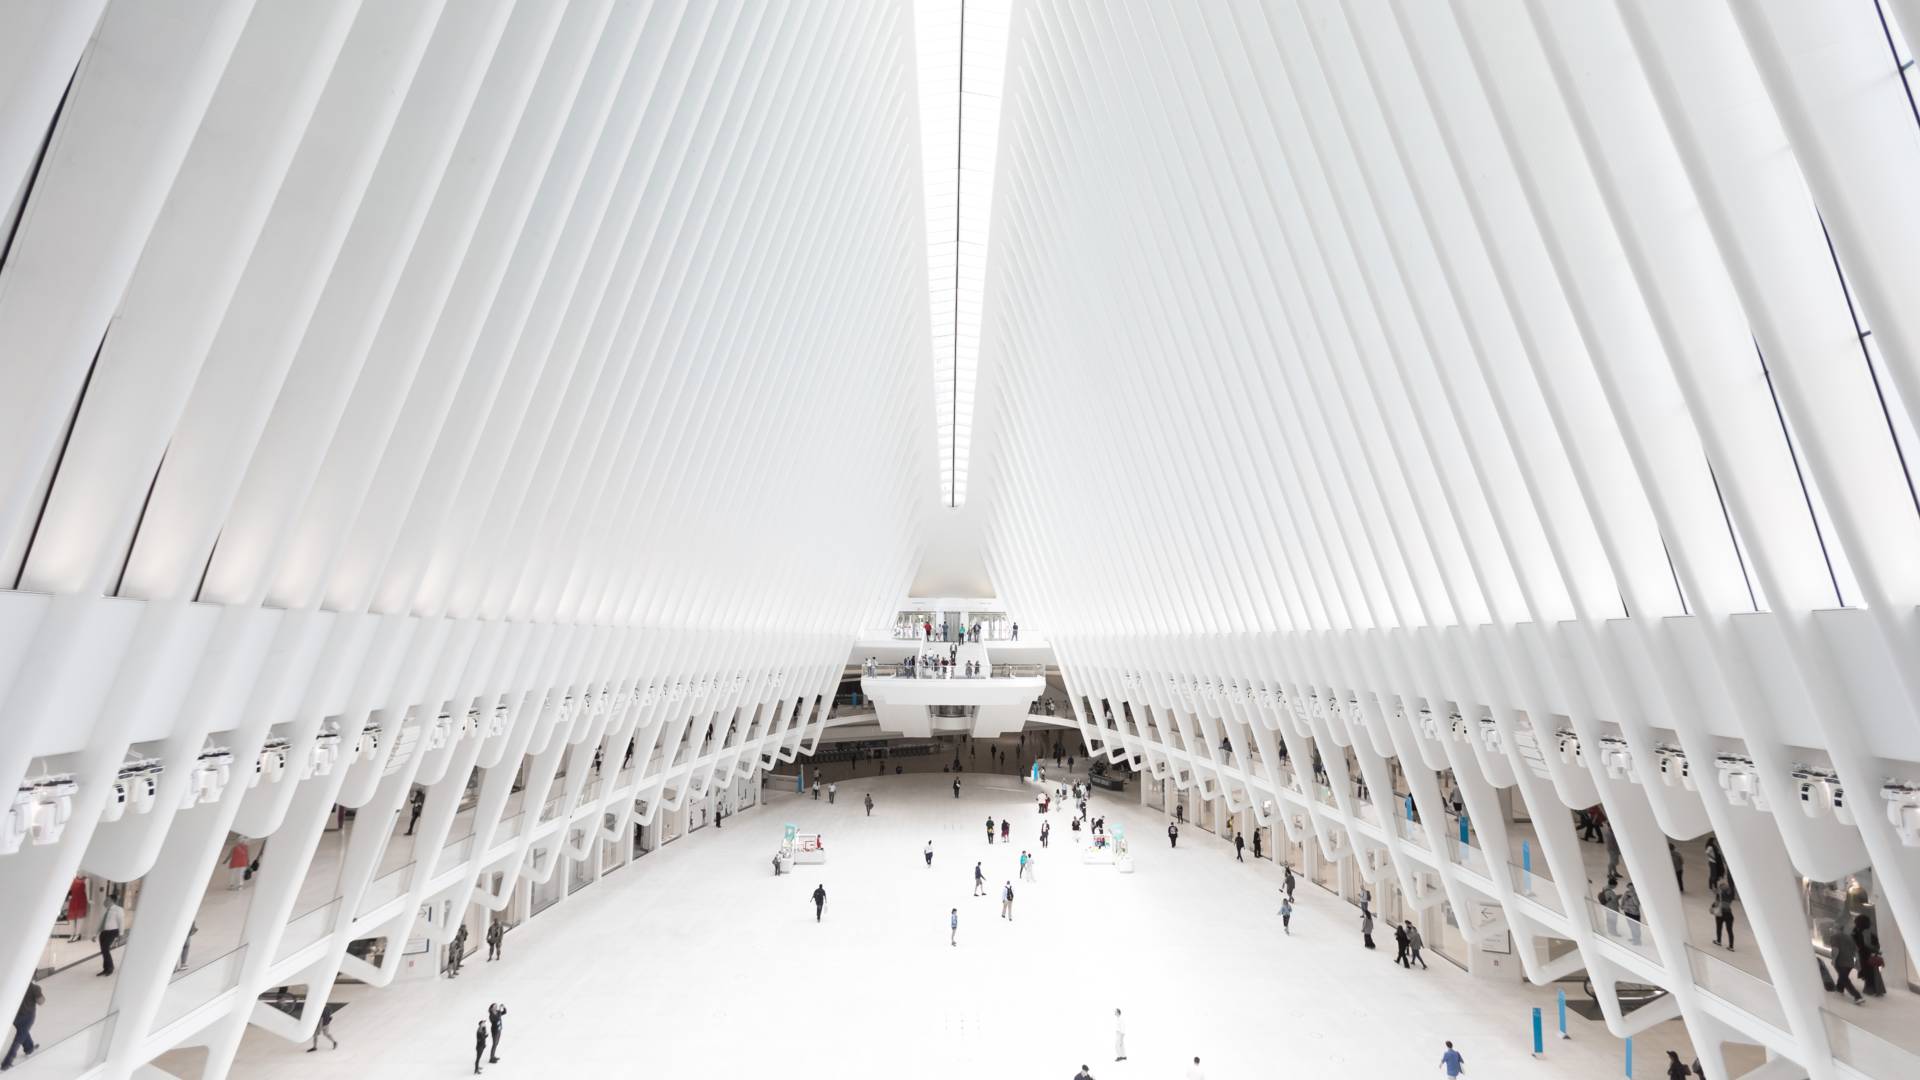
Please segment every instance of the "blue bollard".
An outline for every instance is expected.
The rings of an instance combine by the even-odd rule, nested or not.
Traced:
[[[1530,846],[1530,842],[1523,839],[1522,852],[1522,869],[1523,873],[1522,890],[1523,894],[1531,896],[1532,892]]]
[[[1631,1078],[1633,1074],[1633,1041],[1631,1035],[1625,1039],[1625,1071],[1624,1075]]]
[[[1533,1055],[1539,1056],[1544,1053],[1542,1016],[1542,1010],[1538,1007],[1532,1007]]]
[[[1558,1016],[1559,1034],[1561,1039],[1570,1039],[1567,1026],[1567,1016],[1566,993],[1561,989],[1558,993]]]

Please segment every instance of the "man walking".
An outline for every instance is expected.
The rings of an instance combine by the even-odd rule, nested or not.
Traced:
[[[984,876],[981,862],[977,861],[974,871],[974,896],[985,895]]]
[[[1200,1066],[1200,1057],[1194,1056],[1192,1064],[1186,1072],[1186,1080],[1204,1080],[1204,1074]]]
[[[417,787],[413,790],[410,800],[410,813],[409,822],[405,835],[410,836],[414,835],[416,825],[422,813],[425,799],[424,790]]]
[[[926,866],[930,869],[933,859],[933,846],[930,839],[926,844],[923,850],[923,854]]]
[[[463,922],[457,929],[450,942],[450,954],[448,960],[450,978],[458,978],[464,959],[464,946],[469,934],[466,926]]]
[[[489,1005],[487,1013],[491,1039],[491,1045],[488,1059],[489,1063],[496,1063],[500,1060],[497,1055],[499,1043],[501,1039],[504,1020],[507,1010],[503,1003],[496,1002]]]
[[[1394,931],[1396,946],[1395,964],[1405,967],[1410,967],[1409,952],[1409,937],[1404,926],[1395,926]]]
[[[823,884],[817,885],[811,896],[816,908],[816,923],[820,922],[826,900],[826,894]]]
[[[866,816],[870,816],[874,805],[874,802],[870,791],[864,795],[864,804]]]
[[[837,795],[837,783],[830,783],[828,786],[828,800],[831,806],[836,801]]]
[[[1283,921],[1283,932],[1290,937],[1290,921],[1294,908],[1291,896],[1284,898],[1279,911]]]
[[[961,786],[960,780],[956,778],[953,782],[952,785],[953,796],[956,800],[960,798]]]
[[[821,786],[816,776],[812,785],[812,797],[814,801],[819,801]]]
[[[1237,833],[1234,838],[1234,842],[1236,853],[1236,861],[1244,863],[1244,852],[1246,845],[1244,833]]]
[[[1450,1040],[1444,1044],[1446,1048],[1441,1059],[1440,1064],[1448,1077],[1458,1077],[1464,1073],[1464,1058],[1454,1047]]]
[[[957,907],[950,910],[950,946],[957,946]]]
[[[994,842],[995,834],[995,821],[990,814],[986,821],[986,825],[987,839],[990,845]]]
[[[1723,928],[1725,933],[1725,947],[1730,951],[1734,951],[1734,923],[1733,904],[1735,897],[1730,879],[1723,879],[1715,891],[1712,909],[1714,919],[1715,935],[1714,944],[1720,945]]]
[[[1012,920],[1012,912],[1014,893],[1010,881],[1004,884],[1002,900],[1002,917],[1010,921]]]
[[[1416,926],[1408,919],[1403,925],[1408,938],[1409,948],[1409,962],[1406,966],[1410,969],[1413,963],[1417,961],[1424,970],[1428,968],[1422,955],[1424,944],[1423,939]]]
[[[1256,829],[1252,841],[1253,853],[1257,861],[1262,857],[1262,843],[1260,831]]]
[[[46,998],[38,982],[30,982],[15,1016],[13,1037],[4,1059],[0,1061],[0,1069],[11,1069],[17,1052],[23,1050],[30,1057],[38,1048],[31,1036],[31,1030],[37,1018],[37,1008]]]
[[[1125,1044],[1125,1029],[1121,1010],[1117,1007],[1114,1012],[1115,1062],[1127,1060]]]
[[[1290,902],[1293,898],[1295,890],[1295,878],[1290,866],[1284,868],[1282,888]]]
[[[1167,834],[1170,844],[1170,849],[1176,849],[1179,832],[1177,825],[1174,823],[1169,823],[1167,830]]]
[[[1043,822],[1039,834],[1040,845],[1043,849],[1049,847],[1050,827],[1050,822]]]
[[[120,937],[124,923],[124,915],[120,904],[111,895],[106,900],[98,940],[103,967],[96,976],[111,976],[115,970],[112,950]]]

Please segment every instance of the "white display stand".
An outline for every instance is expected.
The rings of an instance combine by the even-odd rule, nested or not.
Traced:
[[[1091,834],[1089,841],[1083,849],[1082,862],[1090,864],[1111,864],[1115,862],[1115,850],[1114,839],[1109,833],[1102,832]]]
[[[826,861],[823,839],[819,833],[797,833],[795,840],[792,858],[795,864],[820,864]]]

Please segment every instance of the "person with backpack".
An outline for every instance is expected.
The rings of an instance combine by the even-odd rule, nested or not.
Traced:
[[[1010,921],[1012,920],[1012,912],[1014,897],[1014,891],[1011,886],[1011,882],[1007,881],[1003,887],[1002,902],[1002,917]]]

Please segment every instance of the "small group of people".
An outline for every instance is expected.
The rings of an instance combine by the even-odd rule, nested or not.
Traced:
[[[498,1051],[507,1009],[502,1002],[489,1003],[485,1019],[478,1022],[475,1035],[474,1074],[482,1073],[482,1062],[483,1056],[487,1063],[499,1063]]]
[[[1847,996],[1857,1005],[1863,1005],[1866,996],[1879,997],[1887,993],[1883,974],[1884,960],[1879,939],[1869,915],[1862,913],[1855,916],[1850,929],[1843,918],[1834,920],[1822,936],[1831,954],[1832,970],[1821,964],[1822,983],[1827,991]],[[1857,986],[1852,979],[1856,973],[1861,982]]]

